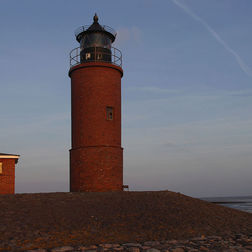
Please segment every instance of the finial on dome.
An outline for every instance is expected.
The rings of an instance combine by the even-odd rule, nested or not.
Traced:
[[[94,23],[98,23],[98,17],[96,13],[95,14],[93,18],[94,22]]]

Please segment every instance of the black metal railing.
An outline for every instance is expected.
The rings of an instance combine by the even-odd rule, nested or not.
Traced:
[[[112,47],[111,46],[111,50],[104,51],[103,48],[97,47],[88,48],[81,51],[79,46],[70,51],[70,67],[71,68],[79,64],[89,62],[105,62],[113,64],[121,67],[122,65],[122,54],[120,50],[116,48]],[[84,50],[86,53],[83,54]],[[92,50],[87,50],[90,49]]]

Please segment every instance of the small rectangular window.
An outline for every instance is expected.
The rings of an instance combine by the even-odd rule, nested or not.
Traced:
[[[0,162],[0,174],[2,174],[2,162]]]
[[[114,111],[113,107],[106,107],[106,116],[107,120],[113,120],[114,116]]]
[[[85,56],[86,60],[90,59],[91,57],[91,53],[86,53]]]
[[[102,59],[102,55],[103,54],[99,53],[97,55],[97,60],[101,60]]]

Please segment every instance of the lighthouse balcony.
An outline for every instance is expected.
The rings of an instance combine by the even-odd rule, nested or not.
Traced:
[[[111,48],[111,49],[100,47],[91,47],[82,49],[82,51],[80,47],[78,47],[71,50],[70,55],[70,68],[71,68],[77,65],[88,62],[104,62],[113,64],[121,67],[122,65],[122,54],[120,50],[116,48],[112,47]]]

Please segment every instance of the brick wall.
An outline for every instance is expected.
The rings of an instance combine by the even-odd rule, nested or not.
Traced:
[[[70,191],[115,191],[122,190],[123,161],[121,143],[121,85],[122,69],[109,63],[94,62],[81,64],[71,69],[69,73],[71,80],[72,130],[72,148],[70,152]],[[107,120],[106,107],[113,107],[113,120]]]
[[[116,147],[89,147],[76,149],[70,151],[70,163],[71,167],[70,174],[70,191],[121,191],[123,182],[123,152],[122,148]]]
[[[0,194],[14,194],[15,192],[15,159],[0,159],[0,161],[2,164],[2,172],[0,175]]]

